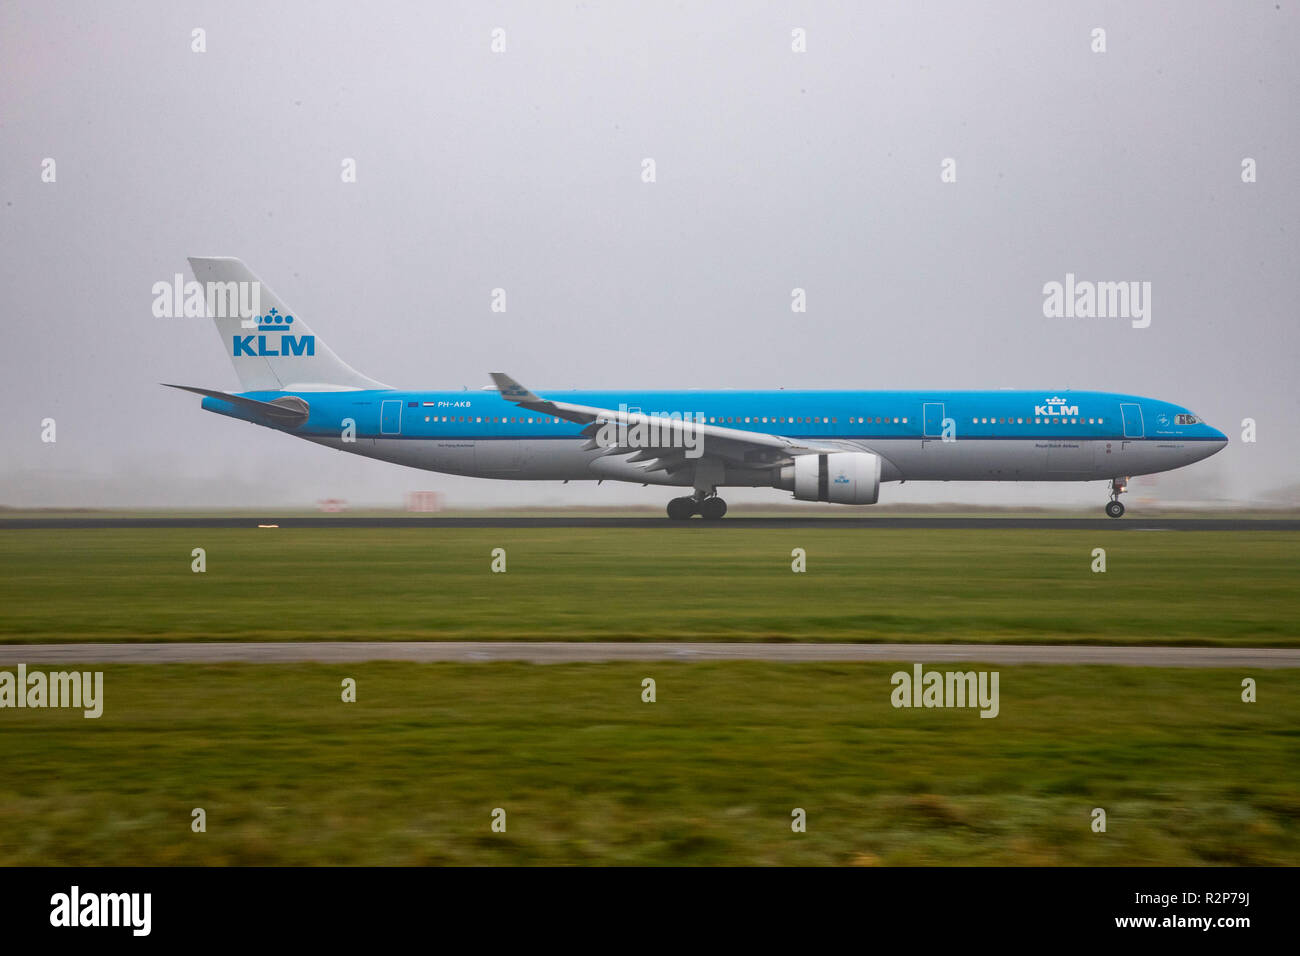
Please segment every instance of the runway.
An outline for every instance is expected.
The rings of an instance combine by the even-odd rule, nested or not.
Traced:
[[[47,664],[176,663],[354,663],[370,661],[443,662],[521,662],[549,664],[586,662],[753,661],[798,663],[913,662],[929,663],[960,662],[995,664],[1092,664],[1153,667],[1264,669],[1300,667],[1300,648],[1149,647],[1145,646],[952,644],[573,642],[375,642],[175,643],[35,644],[0,644],[0,666]]]
[[[675,522],[663,517],[461,517],[319,516],[202,517],[0,517],[0,529],[79,530],[122,528],[140,529],[195,528],[327,528],[341,530],[352,528],[481,529],[557,529],[561,528],[634,529],[668,528],[688,532],[692,529],[824,529],[895,530],[900,529],[981,530],[1031,529],[1046,530],[1137,531],[1204,531],[1227,532],[1262,531],[1300,531],[1300,519],[1262,518],[1089,518],[941,516],[929,517],[730,517],[707,523],[697,519]]]

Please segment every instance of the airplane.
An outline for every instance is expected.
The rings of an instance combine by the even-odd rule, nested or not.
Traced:
[[[1106,513],[1116,519],[1126,511],[1119,499],[1131,476],[1169,471],[1204,459],[1224,448],[1228,437],[1183,406],[1137,395],[1068,389],[881,391],[793,390],[578,391],[535,393],[504,373],[492,373],[493,384],[480,391],[393,389],[352,369],[237,258],[188,259],[241,385],[239,392],[169,384],[203,396],[201,408],[355,454],[436,472],[508,480],[612,480],[691,490],[667,502],[668,518],[719,520],[728,509],[718,490],[727,487],[770,487],[790,491],[795,499],[865,506],[878,502],[881,483],[897,481],[1111,481]],[[236,294],[233,283],[256,284],[259,315],[221,307]]]

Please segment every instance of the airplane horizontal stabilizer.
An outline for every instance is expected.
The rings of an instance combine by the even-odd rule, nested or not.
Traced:
[[[296,396],[285,396],[269,402],[249,398],[216,390],[165,383],[160,383],[166,386],[225,401],[267,418],[276,424],[290,426],[300,425],[307,420],[309,409],[307,402]]]

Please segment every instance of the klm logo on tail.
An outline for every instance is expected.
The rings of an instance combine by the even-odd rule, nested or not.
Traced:
[[[294,316],[281,314],[273,307],[266,315],[256,316],[257,332],[279,334],[279,340],[268,344],[268,334],[233,336],[233,353],[234,357],[247,356],[275,357],[280,356],[315,356],[315,336],[308,334],[296,336],[289,333],[294,321]]]

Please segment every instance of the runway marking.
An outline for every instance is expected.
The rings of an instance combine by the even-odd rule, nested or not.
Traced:
[[[514,662],[551,663],[686,660],[700,661],[835,662],[977,662],[995,664],[1093,664],[1131,666],[1258,669],[1300,667],[1300,648],[1170,647],[1084,645],[786,643],[594,642],[176,642],[154,643],[0,644],[0,665],[74,663],[273,663],[395,661],[420,662]]]
[[[728,529],[938,529],[987,530],[1010,529],[1121,531],[1300,531],[1300,519],[1264,518],[1162,518],[1140,519],[1021,517],[729,517],[716,522],[672,521],[663,517],[380,517],[312,516],[277,518],[275,524],[266,524],[267,517],[215,517],[0,517],[0,530],[79,530],[124,528],[137,529],[160,528],[411,528],[434,529],[472,528],[491,529],[566,528],[644,529],[655,528],[724,530]]]

